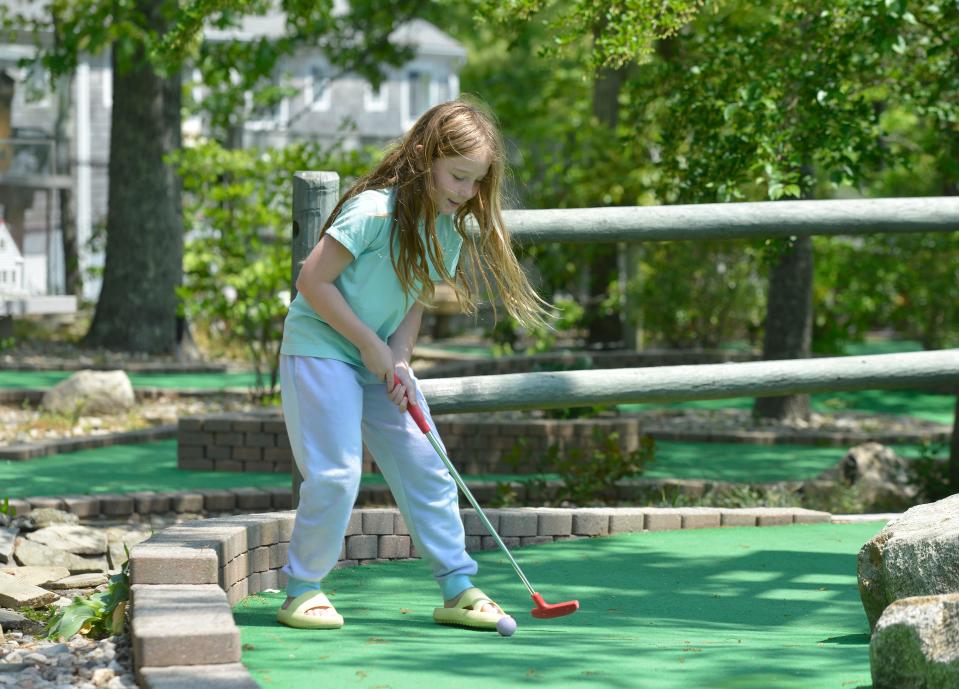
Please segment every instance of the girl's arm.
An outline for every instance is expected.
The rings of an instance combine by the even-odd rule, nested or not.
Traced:
[[[391,399],[400,407],[401,411],[406,411],[406,394],[408,389],[415,397],[415,389],[410,372],[410,362],[417,337],[420,329],[424,308],[423,304],[417,301],[406,315],[394,332],[388,339],[389,346],[392,351],[395,371],[401,383],[390,391]]]
[[[373,331],[357,317],[333,282],[353,260],[353,255],[342,245],[331,237],[324,235],[304,262],[296,282],[296,289],[319,316],[339,333],[356,346],[360,353],[364,366],[380,379],[385,380],[389,391],[393,392],[394,354],[388,345]]]

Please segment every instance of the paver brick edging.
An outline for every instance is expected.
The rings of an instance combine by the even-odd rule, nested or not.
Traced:
[[[67,438],[29,443],[12,444],[0,447],[0,460],[25,461],[60,454],[124,444],[139,444],[177,438],[177,425],[169,424],[143,429],[76,438]]]
[[[82,495],[38,496],[9,499],[9,506],[16,510],[16,515],[28,515],[32,510],[47,507],[64,510],[84,519],[93,519],[101,516],[108,517],[169,513],[229,512],[234,510],[254,512],[266,509],[283,510],[292,507],[292,487],[259,488],[255,487],[239,487],[235,488],[218,488],[175,491],[138,491],[127,493],[102,493]]]
[[[232,606],[249,595],[285,586],[286,577],[280,569],[285,565],[295,516],[294,510],[203,519],[171,526],[132,548],[130,556],[131,609],[131,635],[137,679],[143,689],[168,689],[172,686],[253,688],[257,685],[241,663],[240,633],[232,617]],[[555,541],[642,531],[830,522],[830,514],[799,508],[504,508],[485,511],[509,547],[523,547]],[[351,515],[338,566],[417,557],[400,512],[394,508],[356,508]],[[497,548],[473,509],[461,510],[469,551]]]

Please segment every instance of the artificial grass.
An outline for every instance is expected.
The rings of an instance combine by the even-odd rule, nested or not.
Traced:
[[[900,389],[896,390],[871,390],[821,393],[810,396],[813,411],[822,414],[832,414],[844,411],[909,416],[942,424],[953,423],[956,397],[952,394]],[[648,403],[619,405],[618,410],[625,412],[647,411],[659,409],[751,409],[755,398],[747,397],[656,404]]]
[[[255,374],[251,372],[240,372],[230,373],[220,372],[194,373],[128,373],[133,387],[143,387],[171,389],[202,389],[221,390],[229,388],[252,388],[255,384]],[[74,371],[25,371],[3,370],[0,374],[0,388],[13,389],[43,389],[51,387],[72,375]]]
[[[20,498],[47,495],[88,494],[153,490],[160,491],[246,487],[289,487],[291,479],[288,473],[216,472],[177,469],[176,440],[165,440],[141,444],[113,446],[22,461],[0,460],[0,497]],[[808,446],[761,446],[737,444],[658,442],[654,461],[647,466],[646,478],[702,479],[750,483],[811,478],[836,465],[845,452],[842,448],[823,448]],[[529,481],[534,476],[490,474],[465,477],[469,480],[500,481]],[[907,457],[917,456],[920,448],[912,446],[894,446],[894,450]],[[385,480],[378,473],[363,476],[363,484],[382,484]]]
[[[429,686],[481,689],[524,686],[668,689],[694,687],[753,689],[839,689],[869,686],[869,628],[858,597],[855,554],[883,525],[872,523],[841,525],[825,524],[640,533],[560,543],[519,550],[515,553],[529,579],[549,603],[578,598],[582,610],[568,617],[538,621],[528,614],[532,601],[501,554],[495,551],[474,554],[481,567],[477,582],[515,617],[520,628],[512,637],[434,625],[430,616],[440,597],[423,561],[402,561],[336,570],[325,579],[325,589],[347,621],[342,630],[315,632],[281,627],[273,621],[283,593],[263,593],[243,600],[233,609],[243,645],[242,661],[262,688],[286,689],[313,684],[321,677],[324,686],[411,689]]]

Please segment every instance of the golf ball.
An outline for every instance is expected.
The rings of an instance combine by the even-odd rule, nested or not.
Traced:
[[[517,627],[515,619],[510,616],[504,616],[497,621],[496,628],[500,635],[508,637],[514,633]]]

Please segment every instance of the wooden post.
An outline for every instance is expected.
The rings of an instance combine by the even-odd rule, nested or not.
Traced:
[[[339,175],[334,172],[295,172],[293,182],[292,254],[291,277],[291,300],[297,295],[296,284],[301,264],[319,240],[320,231],[339,199]],[[292,505],[294,509],[298,506],[300,486],[303,480],[296,466],[295,462],[291,462],[292,472]]]
[[[957,393],[953,425],[950,444],[950,454],[948,460],[948,473],[950,484],[950,489],[953,494],[959,493],[959,389],[957,389]]]

